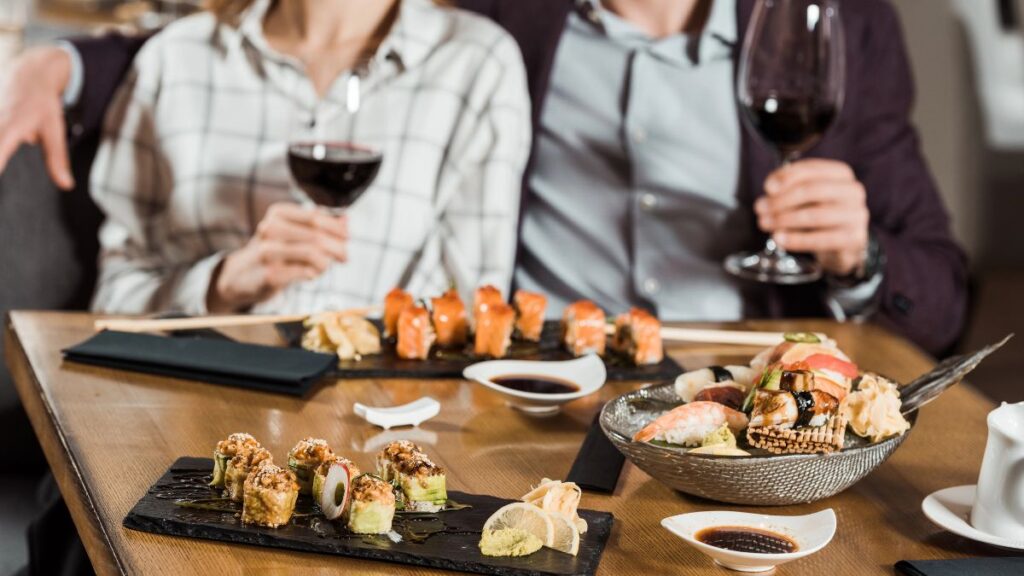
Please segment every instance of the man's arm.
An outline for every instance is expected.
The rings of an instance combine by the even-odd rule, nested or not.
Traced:
[[[82,91],[77,103],[69,110],[69,118],[75,139],[84,139],[98,134],[102,127],[107,108],[137,52],[151,35],[137,36],[128,36],[116,33],[110,33],[99,37],[83,37],[68,39],[69,44],[78,52],[82,66]]]

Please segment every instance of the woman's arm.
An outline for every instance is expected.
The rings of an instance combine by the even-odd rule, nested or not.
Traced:
[[[465,295],[481,284],[492,284],[508,291],[513,273],[523,172],[530,152],[530,104],[524,67],[518,47],[510,37],[503,33],[478,74],[474,89],[467,99],[466,109],[456,129],[456,135],[440,175],[439,195],[450,197],[441,220],[442,257],[446,273]]]

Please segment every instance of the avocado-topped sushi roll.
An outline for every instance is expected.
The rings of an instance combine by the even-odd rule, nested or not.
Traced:
[[[395,497],[389,484],[377,476],[370,474],[363,474],[353,479],[351,487],[350,509],[347,527],[355,534],[384,534],[390,532],[395,511]]]
[[[447,501],[446,480],[444,470],[433,462],[418,446],[408,441],[396,441],[387,445],[377,456],[378,473],[382,478],[398,487],[402,492],[405,510],[421,512],[435,512],[443,508]]]
[[[517,290],[514,296],[513,301],[516,313],[516,322],[515,326],[518,336],[525,340],[536,342],[540,341],[544,322],[547,299],[544,295],[523,290]]]
[[[606,340],[605,327],[605,313],[593,301],[581,300],[569,305],[563,312],[563,338],[566,348],[575,356],[581,356],[592,353],[603,355],[605,351]]]
[[[252,436],[246,433],[232,433],[224,440],[219,441],[213,453],[214,467],[210,486],[215,487],[224,487],[225,481],[225,472],[227,464],[239,451],[245,450],[249,450],[260,447],[259,442]]]
[[[334,453],[325,440],[311,437],[307,437],[296,444],[288,454],[288,466],[295,474],[299,487],[300,493],[309,495],[311,491],[314,472],[321,463],[334,457]]]
[[[396,348],[396,352],[399,357],[405,359],[425,360],[428,356],[431,348],[436,338],[435,332],[430,320],[430,316],[426,309],[422,307],[416,306],[403,309],[398,322],[398,340]]]
[[[476,327],[474,351],[477,356],[489,356],[495,358],[501,358],[507,355],[515,322],[515,310],[510,306],[503,303],[490,305],[478,314]]]
[[[463,346],[467,340],[468,324],[465,306],[457,291],[453,289],[448,291],[441,297],[432,298],[431,303],[432,308],[431,315],[438,345],[442,347]]]
[[[281,468],[268,460],[263,460],[250,473],[244,483],[244,494],[242,514],[242,523],[247,524],[254,524],[265,527],[274,528],[287,524],[293,514],[298,494],[298,485],[292,472]]]
[[[312,495],[326,518],[330,520],[334,520],[340,517],[347,511],[350,495],[350,488],[352,480],[361,473],[358,467],[352,462],[341,456],[336,456],[323,462],[315,471],[312,486]]]
[[[383,318],[384,332],[384,336],[390,338],[396,337],[398,333],[397,329],[399,317],[403,310],[414,305],[414,299],[410,294],[396,287],[389,292],[385,297]]]
[[[242,502],[244,483],[251,470],[264,461],[272,461],[272,455],[263,446],[239,451],[227,464],[225,468],[225,492],[230,499],[237,502]]]
[[[663,347],[661,335],[661,326],[659,320],[643,309],[633,308],[627,313],[620,314],[616,320],[612,346],[616,351],[626,354],[638,366],[657,364],[663,360]]]

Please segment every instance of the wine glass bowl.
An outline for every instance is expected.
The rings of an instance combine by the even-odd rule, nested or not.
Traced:
[[[783,165],[795,160],[819,142],[834,121],[842,106],[845,87],[845,51],[837,0],[760,0],[756,6],[744,41],[737,81],[737,95],[746,126],[777,151]],[[732,254],[723,262],[727,271],[742,278],[776,284],[800,284],[819,280],[822,273],[820,265],[810,257],[791,255],[769,238],[763,251]]]
[[[350,206],[363,194],[376,177],[382,163],[383,155],[379,150],[347,142],[320,141],[292,142],[288,148],[288,166],[298,188],[315,204],[333,210],[341,210]]]

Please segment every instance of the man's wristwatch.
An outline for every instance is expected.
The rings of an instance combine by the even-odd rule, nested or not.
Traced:
[[[843,276],[829,276],[828,279],[831,284],[837,287],[846,288],[855,286],[872,278],[884,269],[885,263],[885,254],[873,231],[869,231],[869,235],[864,257],[862,264],[852,272]]]

